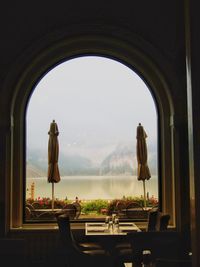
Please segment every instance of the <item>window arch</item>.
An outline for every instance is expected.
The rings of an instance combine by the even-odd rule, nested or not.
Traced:
[[[48,70],[60,62],[64,60],[84,55],[100,55],[115,59],[134,69],[147,83],[152,90],[153,95],[157,104],[160,121],[159,127],[160,147],[159,146],[160,154],[159,163],[162,180],[160,187],[163,197],[163,201],[160,206],[164,211],[168,212],[174,217],[174,189],[173,153],[173,107],[169,92],[168,86],[165,78],[162,73],[153,62],[150,57],[136,48],[138,45],[130,44],[117,36],[117,38],[99,35],[95,35],[91,33],[82,38],[81,34],[73,37],[67,36],[61,39],[56,37],[49,48],[43,47],[46,42],[51,42],[48,38],[36,47],[38,48],[29,54],[28,58],[31,63],[27,63],[27,58],[23,60],[24,64],[21,65],[21,69],[15,69],[10,75],[15,76],[18,81],[15,85],[11,84],[14,88],[13,103],[11,110],[12,123],[11,154],[12,158],[11,163],[11,170],[12,188],[16,189],[11,191],[12,196],[17,195],[19,200],[18,202],[12,201],[11,213],[12,215],[12,226],[17,227],[22,225],[23,202],[23,189],[22,185],[25,174],[24,162],[25,156],[25,131],[25,116],[26,104],[39,77],[43,76]],[[18,78],[20,70],[23,74]],[[141,48],[143,44],[140,39]],[[147,47],[144,43],[144,50]]]
[[[26,198],[27,208],[33,204],[43,208],[51,208],[51,184],[47,185],[47,142],[48,137],[47,133],[51,119],[56,118],[60,131],[59,139],[60,145],[59,167],[61,175],[61,181],[55,185],[56,190],[56,207],[64,208],[67,203],[72,203],[77,195],[81,202],[82,210],[79,219],[86,219],[91,217],[88,213],[92,213],[95,218],[103,218],[117,200],[127,204],[131,201],[135,201],[142,205],[146,205],[150,208],[158,203],[158,168],[157,115],[155,103],[147,86],[138,75],[129,68],[114,60],[101,56],[82,56],[62,63],[53,68],[40,80],[30,98],[27,108],[26,125],[27,125],[26,144]],[[147,195],[143,201],[143,183],[137,180],[136,131],[138,122],[142,122],[148,134],[148,163],[151,173],[151,178],[147,185]],[[35,217],[27,213],[27,218],[34,221]],[[132,218],[137,218],[137,214],[132,214]],[[93,210],[87,210],[93,205]]]

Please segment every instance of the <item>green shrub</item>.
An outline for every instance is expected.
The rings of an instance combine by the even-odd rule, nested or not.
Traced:
[[[104,209],[108,207],[108,201],[106,200],[97,199],[97,200],[88,201],[84,203],[82,203],[82,212],[86,214],[94,212],[99,214],[101,213],[101,209]]]

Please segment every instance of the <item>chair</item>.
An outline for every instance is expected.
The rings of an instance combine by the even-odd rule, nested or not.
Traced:
[[[26,220],[30,220],[32,216],[31,213],[31,211],[29,207],[25,207],[25,216]]]
[[[76,208],[76,212],[75,219],[78,219],[81,213],[81,206],[78,202],[74,202],[72,203]]]
[[[77,211],[77,209],[75,205],[73,204],[66,204],[63,209],[62,211],[64,211],[62,212],[69,216],[70,219],[75,219]]]
[[[151,262],[155,263],[157,259],[161,258],[171,260],[186,259],[188,254],[184,247],[183,239],[180,233],[178,232],[169,232],[163,231],[165,232],[158,231],[160,232],[142,232],[130,233],[128,234],[130,238],[131,242],[132,252],[132,258],[134,266],[141,266],[143,255],[142,255],[144,250],[150,250],[151,252]],[[167,265],[170,266],[172,265]]]
[[[156,231],[156,227],[158,215],[158,211],[150,211],[148,214],[148,220],[147,227],[146,231]],[[131,253],[131,246],[130,242],[125,242],[127,243],[122,243],[118,245],[117,246],[118,249],[128,249],[125,254],[130,253]]]
[[[26,220],[33,220],[37,218],[37,214],[33,211],[35,211],[35,209],[31,204],[27,203],[25,207],[25,216]]]
[[[72,219],[77,218],[75,217],[80,215],[77,215],[77,210],[76,205],[72,204],[67,204],[61,211],[57,211],[54,215],[57,219],[59,216],[64,214],[70,218],[68,219]],[[87,242],[83,241],[85,242],[80,242],[76,243],[79,248],[79,249],[83,250],[87,249],[88,250],[92,250],[96,249],[97,250],[101,250],[102,248],[102,247],[99,243],[91,242]],[[79,205],[81,204],[75,203]],[[79,211],[78,212],[79,214]]]
[[[159,212],[158,211],[157,217],[155,229],[157,231],[167,231],[170,218],[170,215],[168,214],[163,214]]]
[[[30,210],[34,210],[35,209],[32,204],[28,203],[26,203],[26,208],[27,206]]]
[[[52,212],[44,211],[46,212],[43,212],[37,216],[37,219],[40,220],[51,220],[55,219],[55,214]]]
[[[25,216],[26,220],[29,220],[34,218],[35,216],[33,210],[34,212],[34,206],[33,208],[32,204],[28,203],[26,203],[25,210]]]
[[[158,216],[158,210],[150,210],[148,213],[148,221],[146,231],[156,231],[157,220]]]
[[[137,202],[136,202],[132,201],[134,202],[129,203],[126,208],[126,217],[132,219],[144,219],[146,218],[146,214],[147,214],[142,206]]]
[[[170,216],[167,214],[163,214],[158,211],[153,209],[154,210],[150,210],[148,214],[148,221],[146,231],[147,232],[166,231],[169,222]],[[131,240],[128,241],[130,242],[124,242],[117,245],[116,248],[118,251],[119,258],[124,262],[130,262],[132,261],[133,253],[131,244]]]
[[[41,207],[40,203],[36,201],[32,203],[33,208],[36,209],[40,209]]]
[[[29,203],[26,204],[25,211],[25,216],[26,220],[51,220],[55,219],[55,216],[53,212],[51,211],[44,211],[39,213],[35,212],[38,210],[34,207],[36,206],[36,208],[38,204],[39,203],[35,202],[37,204],[32,205]]]
[[[126,206],[124,202],[120,201],[119,200],[116,204],[116,208],[115,206],[116,212],[119,218],[125,218],[126,216]]]
[[[76,246],[77,245],[79,249],[84,250],[93,250],[91,249],[101,250],[102,248],[101,244],[94,242],[76,242]],[[67,216],[69,217],[62,209],[61,211],[57,211],[54,215],[57,221],[58,221],[58,217],[61,215]],[[73,240],[74,240],[73,234],[72,236]]]
[[[69,267],[74,267],[85,266],[90,267],[99,266],[106,266],[104,267],[112,266],[114,267],[114,261],[106,251],[102,249],[97,250],[81,250],[78,245],[75,241],[72,234],[70,227],[70,222],[69,218],[70,217],[65,214],[64,214],[57,216],[57,221],[59,229],[60,238],[62,243],[63,250],[63,254],[66,260],[66,266]]]

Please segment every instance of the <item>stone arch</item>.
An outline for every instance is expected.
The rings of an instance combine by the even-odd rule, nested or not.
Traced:
[[[158,62],[161,56],[157,54],[151,46],[136,36],[124,29],[117,31],[115,27],[101,28],[95,31],[95,28],[87,26],[86,29],[82,26],[73,28],[66,35],[66,30],[49,36],[47,36],[25,52],[19,60],[20,67],[16,61],[4,84],[3,90],[10,90],[10,97],[12,105],[5,107],[10,110],[11,122],[11,132],[9,136],[9,140],[11,145],[8,152],[11,157],[10,168],[12,170],[9,176],[12,186],[15,190],[11,192],[12,198],[12,226],[17,227],[23,224],[23,184],[25,168],[24,169],[25,151],[25,113],[28,100],[34,88],[38,81],[46,72],[57,64],[68,59],[86,55],[95,55],[107,57],[118,61],[126,65],[135,71],[146,83],[150,89],[156,104],[159,117],[159,136],[160,174],[162,178],[162,182],[159,189],[162,193],[162,198],[161,209],[171,214],[173,224],[175,221],[174,187],[174,142],[173,137],[174,115],[174,101],[170,92],[173,90],[169,88],[170,80],[174,79],[173,74],[170,73],[170,67],[168,62],[161,68],[153,58],[157,55]],[[17,197],[22,201],[15,202],[13,194],[17,194]],[[112,29],[112,35],[109,34]]]

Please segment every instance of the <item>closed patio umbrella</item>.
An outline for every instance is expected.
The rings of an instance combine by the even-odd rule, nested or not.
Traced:
[[[151,176],[147,162],[147,148],[146,141],[147,135],[141,123],[140,122],[137,128],[137,155],[138,167],[138,171],[137,176],[138,180],[142,180],[143,181],[144,199],[144,205],[146,208],[146,193],[145,184],[145,180],[149,180]]]
[[[49,134],[48,151],[48,175],[47,175],[49,184],[50,183],[52,183],[52,211],[54,208],[54,183],[58,183],[60,180],[60,175],[58,165],[59,147],[58,141],[58,137],[59,133],[57,125],[54,119],[53,121],[50,125],[50,129],[48,133]]]

